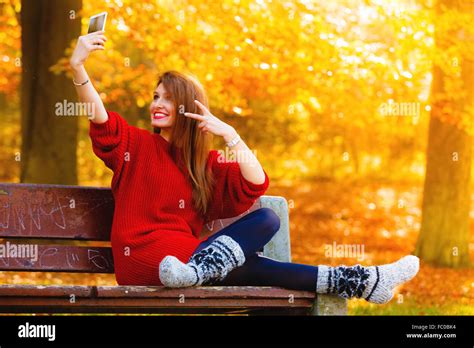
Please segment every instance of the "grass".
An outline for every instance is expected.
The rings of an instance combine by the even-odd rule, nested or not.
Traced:
[[[387,305],[365,304],[360,301],[350,301],[355,303],[349,303],[349,315],[372,316],[378,315],[379,316],[420,316],[429,315],[427,316],[464,315],[469,316],[474,314],[474,306],[467,304],[447,303],[437,306],[438,305],[431,306],[421,305],[415,301],[406,302],[401,304],[394,300]]]

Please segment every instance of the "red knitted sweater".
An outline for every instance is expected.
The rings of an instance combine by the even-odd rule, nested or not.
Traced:
[[[195,209],[192,202],[192,186],[188,179],[178,167],[169,153],[170,144],[160,135],[130,125],[117,112],[107,111],[109,119],[103,124],[90,123],[90,135],[94,153],[114,172],[111,185],[115,201],[115,206],[111,238],[117,284],[122,285],[162,285],[159,279],[159,264],[166,255],[174,255],[183,262],[187,262],[200,242],[199,235],[205,223],[220,218],[234,217],[248,210],[257,198],[264,194],[269,184],[269,179],[265,171],[265,183],[258,185],[251,183],[242,176],[238,162],[217,161],[219,155],[216,150],[211,150],[208,157],[207,166],[211,166],[215,181],[213,196],[207,216],[203,218]]]

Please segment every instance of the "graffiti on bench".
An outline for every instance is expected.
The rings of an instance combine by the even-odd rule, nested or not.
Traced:
[[[40,270],[63,271],[79,271],[95,273],[113,273],[114,269],[111,249],[107,248],[95,248],[75,246],[61,246],[39,245],[35,245],[38,249],[38,258],[0,257],[1,269],[9,270],[28,271]]]
[[[114,200],[110,191],[66,188],[58,188],[34,189],[27,187],[10,186],[6,185],[0,185],[0,233],[13,237],[42,237],[73,239],[88,239],[107,240],[110,234],[110,227],[113,216]]]

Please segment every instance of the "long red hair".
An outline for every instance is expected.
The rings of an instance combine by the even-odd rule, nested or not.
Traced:
[[[211,133],[204,133],[198,127],[199,123],[197,120],[184,116],[184,112],[203,114],[193,100],[197,100],[209,109],[208,99],[204,89],[198,80],[190,74],[186,74],[175,71],[168,71],[159,76],[157,86],[162,83],[167,92],[171,95],[176,115],[174,124],[172,128],[169,141],[170,145],[170,152],[174,160],[180,168],[189,178],[191,182],[193,190],[193,203],[198,212],[205,216],[208,210],[211,198],[214,181],[210,168],[206,168],[206,164],[209,152],[212,146],[213,136]],[[155,127],[155,132],[160,133],[161,129]]]

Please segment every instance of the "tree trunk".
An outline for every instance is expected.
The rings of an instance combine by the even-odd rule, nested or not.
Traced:
[[[75,116],[56,116],[56,103],[71,102],[77,97],[72,82],[64,74],[56,75],[49,71],[49,67],[53,65],[61,58],[72,39],[77,38],[80,34],[81,21],[77,15],[82,6],[82,0],[22,0],[21,16],[22,32],[22,77],[21,94],[22,134],[20,182],[66,184],[77,184],[76,148],[77,144],[78,120]],[[70,18],[75,13],[75,19]]]
[[[452,122],[448,122],[440,116],[446,107],[457,112],[464,111],[473,106],[473,62],[471,57],[464,57],[461,61],[461,77],[466,94],[466,98],[454,102],[449,93],[446,82],[454,77],[446,75],[439,66],[434,65],[433,72],[431,111],[428,140],[426,173],[424,187],[421,229],[415,253],[425,261],[439,266],[456,267],[470,266],[469,249],[469,220],[470,198],[470,181],[472,154],[472,139],[467,130],[459,128]],[[441,2],[449,9],[454,1]],[[444,94],[444,98],[436,97]],[[439,50],[447,47],[438,47]]]

